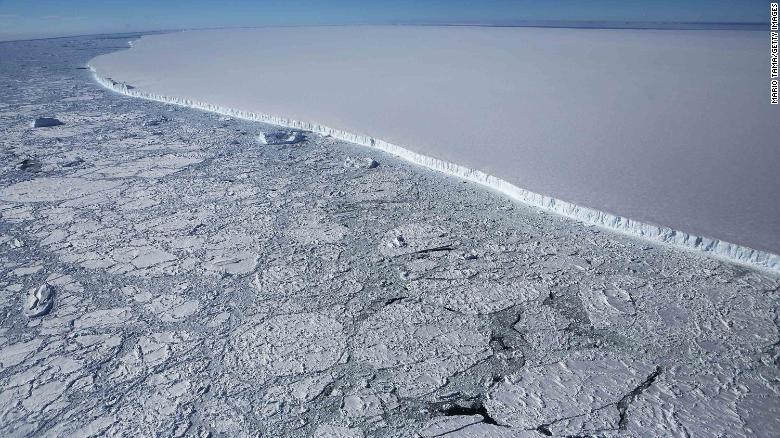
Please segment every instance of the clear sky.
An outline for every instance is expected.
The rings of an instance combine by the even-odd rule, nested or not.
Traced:
[[[763,0],[468,0],[201,0],[0,0],[0,40],[95,33],[187,28],[280,25],[379,23],[460,23],[505,24],[526,20],[708,22],[768,22],[769,1]]]

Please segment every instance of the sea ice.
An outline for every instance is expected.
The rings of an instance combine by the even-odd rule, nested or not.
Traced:
[[[43,284],[29,294],[26,305],[25,311],[28,317],[32,318],[42,316],[49,312],[52,308],[54,296],[54,288],[48,284]]]
[[[35,128],[48,127],[58,126],[63,124],[61,121],[55,118],[45,117],[36,118],[31,124],[31,127]]]
[[[592,227],[507,201],[506,197],[423,169],[376,150],[369,154],[383,165],[370,170],[344,167],[347,158],[369,155],[363,147],[311,133],[297,146],[258,147],[257,133],[278,131],[279,127],[138,99],[128,99],[100,88],[88,72],[73,69],[97,54],[116,49],[118,35],[0,43],[0,150],[0,389],[0,436],[242,436],[256,434],[291,437],[446,436],[452,438],[574,436],[702,436],[771,437],[778,428],[778,391],[780,278],[776,275]],[[69,124],[51,129],[30,130],[29,119],[43,113],[59,114]],[[28,155],[43,164],[35,174],[15,168]],[[61,165],[81,156],[80,165]]]
[[[303,132],[297,131],[275,131],[271,132],[261,133],[258,136],[258,141],[263,144],[276,145],[287,145],[299,143],[305,140],[305,136]]]

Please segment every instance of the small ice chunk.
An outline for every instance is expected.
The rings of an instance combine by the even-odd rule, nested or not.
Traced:
[[[28,295],[25,310],[26,315],[31,318],[46,315],[51,309],[53,304],[54,292],[54,287],[46,283],[40,286]]]
[[[445,251],[449,251],[456,243],[453,239],[448,236],[447,230],[439,226],[423,223],[414,223],[402,225],[385,233],[379,248],[379,252],[383,255],[389,257],[396,257],[407,254]]]
[[[48,127],[58,126],[64,124],[60,120],[50,117],[38,117],[31,123],[31,127],[35,128]]]
[[[407,245],[404,236],[399,234],[395,238],[391,240],[389,246],[393,248],[399,248],[403,247]]]
[[[361,158],[357,158],[347,157],[344,162],[344,166],[348,168],[359,169],[371,169],[375,168],[379,166],[379,162],[371,158],[367,157]]]
[[[263,144],[274,145],[296,144],[305,141],[305,134],[301,131],[283,131],[275,131],[258,134],[258,141]]]
[[[20,160],[16,165],[16,169],[26,171],[35,172],[40,171],[42,166],[39,160],[34,157],[27,156]]]

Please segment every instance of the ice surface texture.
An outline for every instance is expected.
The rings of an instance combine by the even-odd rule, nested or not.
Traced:
[[[130,50],[101,56],[90,62],[100,83],[121,93],[324,134],[394,154],[418,164],[488,186],[517,200],[562,215],[648,239],[700,250],[728,259],[774,270],[780,269],[780,204],[767,201],[777,197],[779,155],[772,142],[778,113],[765,102],[764,37],[749,31],[686,31],[376,27],[198,31],[144,37]],[[218,54],[219,62],[201,63]]]
[[[0,289],[0,437],[176,436],[285,437],[543,437],[548,436],[650,437],[682,436],[775,437],[780,429],[780,276],[610,232],[507,200],[505,196],[364,147],[310,133],[297,144],[260,144],[257,138],[281,131],[278,127],[120,95],[100,87],[81,66],[95,55],[117,49],[117,35],[0,43]],[[65,124],[45,129],[30,128],[30,121],[41,114],[57,116]]]

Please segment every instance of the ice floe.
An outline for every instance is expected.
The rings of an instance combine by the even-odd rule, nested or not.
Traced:
[[[60,120],[50,117],[38,117],[31,123],[31,127],[36,128],[49,127],[58,126],[64,124]]]

